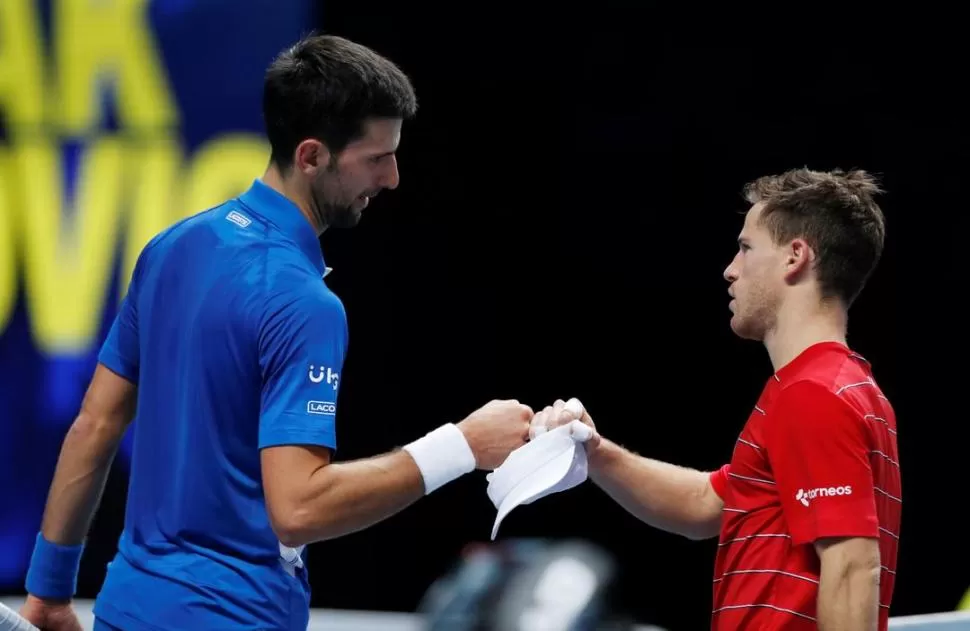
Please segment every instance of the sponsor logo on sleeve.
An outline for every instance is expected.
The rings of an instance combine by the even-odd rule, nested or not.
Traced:
[[[335,402],[325,401],[318,401],[310,400],[307,405],[307,413],[312,414],[328,416],[335,416],[336,410],[336,406]]]
[[[338,388],[339,380],[339,373],[329,368],[322,365],[318,367],[314,365],[310,365],[308,376],[309,380],[315,384],[319,384],[325,381],[329,386],[330,384],[335,392]]]
[[[852,494],[852,489],[851,485],[842,485],[844,486],[826,487],[821,487],[807,490],[803,489],[799,489],[794,498],[808,508],[811,501],[820,498],[824,498],[842,496],[847,496]]]

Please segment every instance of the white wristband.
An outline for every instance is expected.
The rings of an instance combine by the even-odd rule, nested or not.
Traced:
[[[448,423],[403,447],[413,458],[422,474],[426,495],[447,483],[476,469],[475,457],[462,432],[455,424]]]

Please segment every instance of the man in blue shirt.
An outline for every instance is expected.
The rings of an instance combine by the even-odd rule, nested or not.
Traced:
[[[70,607],[82,546],[119,441],[134,418],[134,447],[124,530],[95,606],[96,628],[133,630],[306,629],[310,598],[303,553],[307,543],[338,537],[385,519],[442,485],[476,468],[493,469],[527,439],[532,410],[516,401],[492,401],[457,424],[446,424],[396,451],[365,460],[330,463],[337,444],[334,421],[348,336],[344,306],[323,282],[326,269],[318,238],[326,228],[355,226],[372,196],[399,185],[396,157],[402,123],[417,111],[411,82],[395,65],[366,48],[337,37],[313,36],[282,53],[267,71],[263,106],[272,153],[268,171],[241,196],[182,221],[156,236],[142,251],[79,414],[64,442],[26,581],[28,597],[21,613],[38,627],[55,630],[80,628]]]

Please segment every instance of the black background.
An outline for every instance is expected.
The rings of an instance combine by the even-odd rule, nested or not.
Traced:
[[[411,6],[365,2],[324,5],[321,30],[355,39],[394,59],[413,79],[421,105],[417,119],[405,125],[399,157],[402,185],[374,200],[357,229],[327,233],[323,239],[331,286],[346,303],[351,337],[338,414],[339,460],[365,457],[397,447],[446,421],[456,421],[492,398],[516,398],[538,409],[558,397],[580,396],[605,435],[647,456],[703,469],[723,465],[771,369],[764,348],[731,335],[723,270],[733,255],[745,205],[738,193],[748,179],[794,167],[867,169],[883,177],[888,236],[883,262],[850,315],[850,344],[873,363],[876,376],[897,410],[904,499],[901,549],[892,615],[951,610],[970,583],[966,521],[956,515],[965,487],[966,412],[962,398],[966,336],[957,302],[962,288],[967,138],[961,50],[928,49],[944,40],[931,36],[928,45],[831,20],[807,37],[788,28],[698,29],[690,9],[679,16],[603,2],[527,16],[515,7],[415,11]],[[360,533],[309,548],[315,606],[413,611],[427,587],[453,564],[466,542],[488,540],[494,514],[480,472],[445,487],[398,515]],[[501,536],[582,537],[602,546],[622,560],[629,600],[637,619],[676,629],[703,629],[709,622],[715,541],[693,542],[641,525],[590,484],[516,510],[503,524]],[[123,483],[113,478],[85,556],[78,596],[95,596],[121,527]]]

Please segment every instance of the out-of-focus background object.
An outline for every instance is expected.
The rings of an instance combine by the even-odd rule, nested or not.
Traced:
[[[705,470],[723,465],[770,369],[764,350],[731,335],[722,271],[736,250],[742,184],[753,177],[799,166],[864,168],[882,176],[889,237],[883,261],[853,310],[849,342],[868,359],[897,410],[904,502],[893,628],[928,628],[922,616],[954,610],[968,586],[970,550],[939,510],[962,498],[968,437],[963,398],[968,340],[961,294],[966,227],[967,103],[962,81],[967,50],[953,38],[949,49],[919,45],[912,6],[906,38],[837,21],[806,39],[783,27],[705,33],[695,10],[605,1],[529,14],[526,5],[418,8],[409,3],[290,0],[3,0],[0,4],[0,489],[0,591],[16,604],[62,440],[76,412],[141,245],[163,228],[245,189],[269,161],[260,113],[263,70],[278,51],[314,28],[355,39],[394,59],[414,80],[422,109],[404,129],[399,157],[402,185],[375,198],[358,228],[323,235],[330,285],[348,307],[351,341],[337,418],[341,460],[387,451],[494,398],[517,398],[537,409],[560,397],[579,396],[607,436],[646,455]],[[483,474],[461,479],[374,528],[309,548],[315,628],[406,629],[447,619],[497,625],[532,608],[511,585],[542,594],[551,567],[553,597],[583,584],[595,588],[586,609],[618,628],[629,621],[676,631],[708,625],[715,541],[693,542],[646,527],[589,483],[513,511],[494,546],[467,547],[487,540],[494,515]],[[130,435],[119,453],[82,561],[77,597],[84,616],[97,593],[123,524]],[[567,550],[583,555],[590,572],[562,560]],[[950,612],[935,631],[970,623]]]
[[[614,559],[605,551],[584,541],[549,542],[540,540],[510,540],[491,546],[472,546],[454,570],[432,585],[419,608],[430,631],[497,631],[506,629],[578,631],[599,630],[632,631],[637,626],[617,598],[618,568]]]

